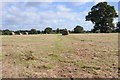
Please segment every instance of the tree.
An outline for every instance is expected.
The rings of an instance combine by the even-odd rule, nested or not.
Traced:
[[[78,27],[77,25],[74,29],[74,33],[82,33],[83,31],[83,27],[82,27],[78,25]]]
[[[56,30],[57,35],[59,32],[60,34],[60,29],[58,27]]]
[[[37,30],[37,33],[40,34],[41,33],[40,30]]]
[[[44,31],[46,32],[44,33],[50,34],[52,32],[52,28],[48,27],[47,28],[46,27]]]
[[[11,31],[7,29],[2,31],[2,35],[10,35],[12,31]]]
[[[70,30],[69,29],[69,33],[74,33],[74,31]]]
[[[16,34],[20,34],[22,32],[19,31],[15,31]]]
[[[2,30],[0,30],[0,35],[2,35]]]
[[[41,31],[42,34],[45,34],[45,31]]]
[[[119,32],[120,32],[120,20],[117,24],[117,26],[116,31]]]
[[[31,29],[30,32],[30,34],[37,34],[37,30],[35,29]]]
[[[114,6],[111,6],[106,3],[108,2],[101,2],[91,8],[91,10],[86,17],[86,21],[91,21],[94,25],[95,23],[93,31],[96,32],[96,31],[100,31],[102,33],[110,32],[114,29],[113,18],[119,17],[118,16],[114,8]]]

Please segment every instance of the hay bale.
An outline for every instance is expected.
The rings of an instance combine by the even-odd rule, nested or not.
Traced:
[[[26,35],[28,35],[28,32],[25,32]]]
[[[11,35],[15,35],[15,33],[13,32],[11,32]]]
[[[68,35],[70,33],[66,30],[63,30],[62,33],[62,35]]]
[[[23,35],[21,32],[20,35]]]

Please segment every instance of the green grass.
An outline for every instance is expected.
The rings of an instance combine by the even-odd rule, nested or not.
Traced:
[[[51,60],[57,60],[61,58],[61,56],[57,54],[50,54],[47,56],[49,56]]]
[[[53,67],[53,65],[49,64],[46,66],[48,69],[52,69]]]

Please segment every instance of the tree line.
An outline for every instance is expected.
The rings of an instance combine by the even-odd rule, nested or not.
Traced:
[[[1,34],[4,35],[11,35],[11,32],[13,32],[17,35],[21,34],[19,33],[25,34],[23,33],[28,32],[28,34],[61,34],[63,30],[68,30],[66,29],[62,29],[56,28],[58,29],[54,30],[50,27],[46,27],[45,29],[41,31],[39,30],[34,29],[28,30],[19,30],[15,31],[7,29],[3,30],[0,30]],[[99,30],[95,31],[93,29],[89,30],[83,30],[85,29],[81,26],[77,25],[73,30],[69,30],[68,29],[69,33],[73,34],[71,33],[101,33]],[[111,32],[112,33],[116,33],[120,32],[120,22],[118,22],[116,26],[118,26],[114,28]],[[109,33],[108,31],[107,33]],[[105,33],[106,33],[106,32],[105,31]]]
[[[0,30],[1,34],[4,35],[11,35],[11,32],[13,32],[18,35],[21,33],[24,34],[26,32],[28,32],[30,34],[61,34],[63,30],[67,30],[67,29],[62,29],[56,28],[58,29],[54,30],[50,27],[46,27],[45,29],[41,31],[39,30],[34,29],[28,30],[19,30],[15,31],[7,29],[3,30]],[[85,32],[83,28],[84,27],[82,27],[78,25],[73,29],[75,30],[68,30],[69,32],[70,33],[81,33]]]
[[[89,11],[87,16],[86,14],[86,21],[90,21],[94,24],[93,29],[92,29],[89,31],[85,31],[83,27],[78,25],[71,31],[72,30],[68,30],[69,32],[70,33],[111,33],[120,32],[120,20],[117,24],[115,28],[115,24],[113,22],[114,18],[117,18],[118,16],[115,10],[114,6],[107,5],[109,4],[106,2],[101,2],[97,4],[92,7],[90,13]],[[9,35],[12,33],[10,32],[15,32],[15,34],[18,34],[28,32],[30,34],[57,34],[62,33],[63,30],[67,30],[68,29],[61,29],[57,28],[56,30],[51,29],[53,28],[48,27],[46,28],[42,31],[34,29],[28,30],[23,30],[13,31],[6,29],[8,30],[0,30],[0,32],[3,32],[0,34],[5,35]]]

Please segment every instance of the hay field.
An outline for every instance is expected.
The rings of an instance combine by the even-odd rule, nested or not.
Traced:
[[[30,35],[21,35],[23,36],[17,35],[1,36],[2,38],[2,77],[5,78],[55,78],[66,78],[64,77],[71,78],[99,78],[97,77],[104,78],[117,78],[118,76],[118,34],[116,33],[107,33],[105,34],[99,33],[95,34],[72,34],[65,36],[63,36],[59,34],[50,34]]]

